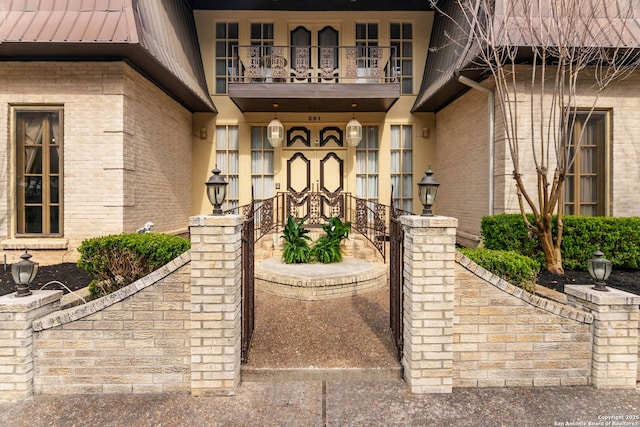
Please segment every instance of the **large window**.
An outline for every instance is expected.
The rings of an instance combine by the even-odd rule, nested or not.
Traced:
[[[412,126],[408,125],[391,125],[391,181],[393,188],[393,193],[394,205],[398,208],[412,212],[413,200],[412,141]]]
[[[356,46],[358,50],[357,56],[358,60],[357,69],[365,69],[370,66],[371,50],[370,48],[378,46],[378,23],[356,23]]]
[[[271,54],[271,48],[274,43],[273,23],[251,23],[250,32],[251,30],[251,46],[259,46],[262,48],[260,54],[260,58],[269,57]],[[263,66],[269,66],[269,64],[260,64]]]
[[[215,78],[216,94],[227,94],[227,89],[228,79],[231,74],[233,62],[234,47],[238,45],[238,23],[227,23],[224,22],[216,24],[216,42],[215,53],[216,57],[215,74]]]
[[[569,170],[565,178],[564,197],[564,213],[569,215],[602,216],[606,214],[606,167],[607,127],[608,113],[603,111],[594,111],[587,122],[588,112],[580,112],[574,113],[573,122],[573,139],[572,143],[574,147],[582,132],[582,140],[577,149],[575,161]]]
[[[17,234],[62,235],[62,167],[63,163],[62,150],[62,109],[49,109],[27,110],[15,109],[16,166]]]
[[[395,48],[395,53],[397,60],[397,68],[398,78],[400,82],[402,94],[413,94],[413,70],[412,37],[412,23],[390,23],[390,38],[391,46]]]
[[[255,199],[264,199],[273,197],[274,193],[274,154],[273,149],[267,138],[267,128],[263,126],[251,127],[251,167],[252,185]]]
[[[239,206],[239,154],[238,149],[239,145],[238,130],[238,126],[216,126],[216,162],[217,166],[221,171],[221,175],[224,175],[228,183],[227,190],[227,195],[223,210],[232,209]]]
[[[378,202],[378,161],[379,157],[378,130],[378,126],[366,126],[363,130],[363,137],[356,149],[356,196],[371,201]]]

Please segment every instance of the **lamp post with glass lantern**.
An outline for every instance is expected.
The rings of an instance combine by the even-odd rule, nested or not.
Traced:
[[[589,272],[593,280],[595,285],[592,289],[599,291],[609,291],[606,286],[606,282],[612,270],[612,262],[604,258],[604,254],[599,250],[594,252],[594,257],[588,260],[587,264]]]
[[[31,295],[30,284],[35,278],[38,270],[38,263],[30,261],[31,255],[26,252],[20,257],[22,260],[12,265],[11,270],[13,279],[16,284],[16,297],[23,297]]]
[[[423,208],[422,216],[433,216],[432,206],[435,202],[437,196],[438,188],[440,184],[433,176],[433,172],[429,166],[424,176],[418,184],[418,196]]]
[[[213,174],[205,184],[207,188],[207,195],[210,202],[213,206],[213,215],[223,215],[221,207],[226,197],[226,188],[228,184],[222,176],[220,176],[221,171],[216,166],[212,172]]]

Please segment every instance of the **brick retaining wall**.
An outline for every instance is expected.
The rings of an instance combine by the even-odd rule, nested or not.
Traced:
[[[80,306],[52,313],[33,322],[35,359],[34,392],[47,394],[190,392],[190,315],[190,253],[187,252],[153,273],[114,293]]]
[[[480,267],[458,252],[456,267],[455,302],[454,315],[453,374],[455,387],[551,386],[562,385],[590,385],[592,352],[592,331],[593,315],[573,307],[548,300],[528,293],[508,283]]]

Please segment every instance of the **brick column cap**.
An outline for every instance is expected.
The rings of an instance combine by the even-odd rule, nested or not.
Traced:
[[[444,228],[448,227],[453,228],[457,228],[458,224],[458,220],[457,218],[442,216],[426,216],[410,215],[400,216],[401,225],[418,228]]]
[[[21,312],[28,312],[55,302],[61,299],[64,291],[58,290],[35,290],[31,295],[23,297],[17,297],[15,293],[4,295],[0,297],[0,312],[10,312],[14,313]]]
[[[244,216],[240,215],[222,215],[220,216],[208,215],[189,216],[189,226],[192,227],[219,226],[236,226],[242,223]]]
[[[640,295],[638,295],[612,288],[608,288],[608,292],[594,290],[592,285],[565,285],[565,293],[575,297],[601,306],[608,305],[621,305],[640,306]]]

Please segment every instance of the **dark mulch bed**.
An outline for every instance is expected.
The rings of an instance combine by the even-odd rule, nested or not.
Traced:
[[[39,266],[36,278],[31,285],[32,290],[40,289],[44,285],[52,281],[56,281],[64,283],[68,288],[74,291],[86,287],[92,279],[91,275],[81,269],[74,263],[63,263],[50,266]],[[11,266],[7,265],[5,271],[5,265],[0,266],[0,295],[4,295],[15,291],[15,284],[11,276]],[[51,283],[44,288],[48,290],[59,289],[67,293],[68,291],[58,284]]]
[[[84,288],[90,283],[92,277],[73,263],[63,263],[58,265],[46,266],[40,266],[35,280],[31,286],[32,290],[39,289],[45,284],[52,281],[58,281],[63,283],[72,290]],[[566,284],[591,284],[592,280],[588,272],[566,270],[565,276],[556,276],[545,270],[540,273],[537,280],[537,284],[556,290],[563,291]],[[607,282],[607,286],[620,289],[640,295],[640,270],[614,270]],[[4,267],[0,267],[0,295],[4,295],[15,291],[15,285],[11,277],[10,267],[8,264],[5,271]],[[67,294],[66,289],[57,284],[50,284],[44,289],[61,289]]]
[[[578,285],[593,284],[590,274],[585,271],[578,271],[566,270],[563,276],[554,275],[545,270],[540,272],[537,279],[537,283],[551,289],[554,289],[563,292],[565,285],[570,285],[574,284]],[[607,281],[607,287],[615,288],[640,295],[640,270],[620,270],[614,269]]]

